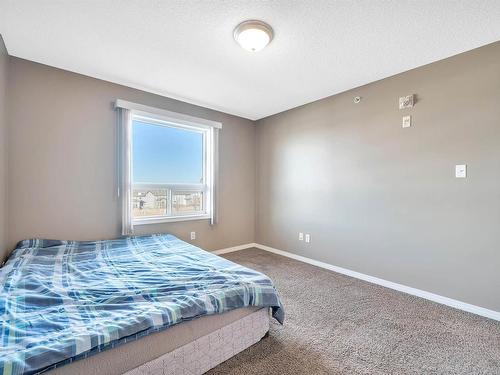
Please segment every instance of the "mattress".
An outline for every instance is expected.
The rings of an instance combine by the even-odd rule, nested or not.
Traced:
[[[171,235],[153,235],[105,241],[85,241],[29,240],[21,241],[0,271],[1,290],[0,295],[1,336],[0,341],[0,374],[31,374],[79,360],[191,320],[253,306],[271,308],[274,317],[282,323],[284,314],[278,295],[271,280],[263,274],[236,264],[184,242]]]

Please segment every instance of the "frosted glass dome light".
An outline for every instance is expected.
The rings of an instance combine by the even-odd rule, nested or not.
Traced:
[[[234,38],[242,48],[251,52],[255,52],[261,50],[269,44],[273,37],[273,30],[269,25],[261,21],[255,20],[249,20],[241,23],[234,29]]]

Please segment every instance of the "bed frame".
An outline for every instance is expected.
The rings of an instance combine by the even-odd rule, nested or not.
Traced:
[[[125,375],[174,375],[185,374],[200,375],[204,373],[256,343],[268,335],[269,327],[269,309],[263,308],[248,315],[213,332],[176,349],[138,367],[125,373]]]

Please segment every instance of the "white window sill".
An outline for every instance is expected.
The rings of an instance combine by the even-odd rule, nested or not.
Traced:
[[[133,220],[133,225],[139,225],[156,224],[163,223],[180,222],[185,221],[202,220],[206,220],[212,218],[207,214],[202,214],[200,215],[186,215],[180,216],[158,217],[152,217],[136,219]]]

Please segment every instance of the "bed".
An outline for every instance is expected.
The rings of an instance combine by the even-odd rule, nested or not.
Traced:
[[[266,334],[269,326],[269,312],[281,324],[284,319],[284,311],[273,283],[267,276],[229,261],[191,245],[171,235],[149,235],[102,241],[63,241],[38,239],[21,241],[0,270],[1,289],[0,294],[0,374],[8,375],[44,373],[53,374],[169,374],[186,373],[200,374],[256,342]]]

